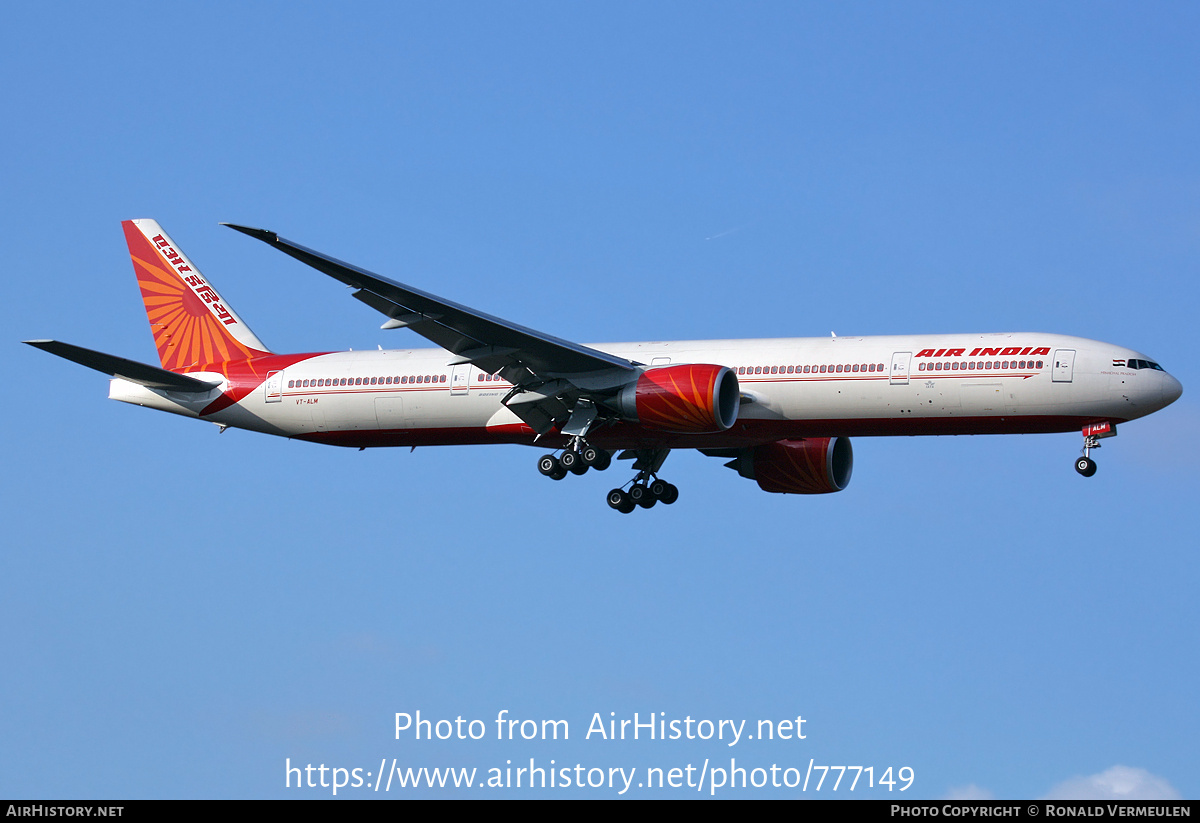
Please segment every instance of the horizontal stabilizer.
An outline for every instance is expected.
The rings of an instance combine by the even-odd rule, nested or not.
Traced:
[[[221,383],[208,380],[203,380],[123,358],[52,340],[29,340],[24,343],[109,375],[154,389],[182,392],[204,393],[216,388]]]

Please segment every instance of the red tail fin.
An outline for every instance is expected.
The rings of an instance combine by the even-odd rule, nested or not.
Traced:
[[[180,372],[222,362],[248,359],[270,353],[266,347],[228,306],[154,220],[142,219],[123,222],[123,226],[137,278],[162,365],[165,369]]]

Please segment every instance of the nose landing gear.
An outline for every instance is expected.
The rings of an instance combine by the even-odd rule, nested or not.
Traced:
[[[1091,450],[1101,448],[1100,439],[1117,435],[1115,424],[1105,421],[1098,423],[1094,423],[1083,427],[1084,445],[1082,451],[1082,456],[1075,461],[1075,470],[1084,477],[1091,477],[1097,472],[1097,463],[1089,457]]]

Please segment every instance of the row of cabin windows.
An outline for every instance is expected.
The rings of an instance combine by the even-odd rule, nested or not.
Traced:
[[[853,364],[794,366],[772,366],[736,367],[737,375],[837,373],[880,373],[885,371],[884,363],[876,364]],[[918,371],[961,370],[1030,369],[1042,369],[1045,361],[1022,360],[1002,361],[955,361],[921,362],[918,367]]]
[[[806,365],[737,367],[735,372],[739,375],[784,374],[833,373],[871,373],[882,372],[886,369],[883,363],[877,364],[848,364],[826,365]]]
[[[978,370],[1013,369],[1042,369],[1045,361],[1021,360],[1003,361],[969,361],[965,362],[955,361],[922,362],[918,367],[918,371],[955,370]]]
[[[446,383],[447,375],[427,375],[289,380],[287,388],[301,388],[373,385],[392,385]],[[882,373],[885,369],[884,364],[867,364],[806,365],[737,367],[737,375],[836,373]],[[929,363],[923,362],[919,364],[918,371],[955,370],[974,370],[1043,368],[1043,360],[1000,361],[957,361]],[[502,381],[500,375],[479,373],[478,382]],[[1150,364],[1151,369],[1158,364]]]
[[[348,378],[331,378],[296,380],[288,380],[288,388],[305,388],[343,386],[421,384],[443,383],[447,382],[447,375],[426,375]]]

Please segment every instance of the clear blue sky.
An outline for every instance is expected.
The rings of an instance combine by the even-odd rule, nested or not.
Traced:
[[[1200,12],[1190,4],[715,4],[628,4],[25,4],[8,7],[0,34],[0,259],[9,293],[4,364],[0,670],[0,797],[325,797],[329,790],[285,790],[285,762],[377,770],[383,758],[414,766],[497,766],[672,767],[690,764],[912,766],[915,796],[1039,797],[1123,765],[1140,785],[1200,798],[1196,431],[1200,163],[1197,155]],[[217,223],[252,224],[494,314],[576,341],[1040,330],[1091,337],[1143,350],[1184,382],[1183,399],[1105,442],[1091,481],[1072,472],[1078,435],[856,440],[854,481],[844,493],[812,498],[770,495],[699,454],[672,454],[662,473],[682,489],[678,504],[621,517],[602,502],[625,468],[554,483],[535,472],[536,451],[517,447],[344,451],[233,431],[107,401],[105,378],[17,343],[47,336],[153,363],[155,353],[118,223],[131,217],[155,217],[275,351],[424,346],[420,337],[390,330],[337,283]],[[743,720],[805,717],[805,741],[585,741],[594,713]],[[394,740],[394,713],[492,721],[505,708],[513,718],[568,719],[567,742]]]

